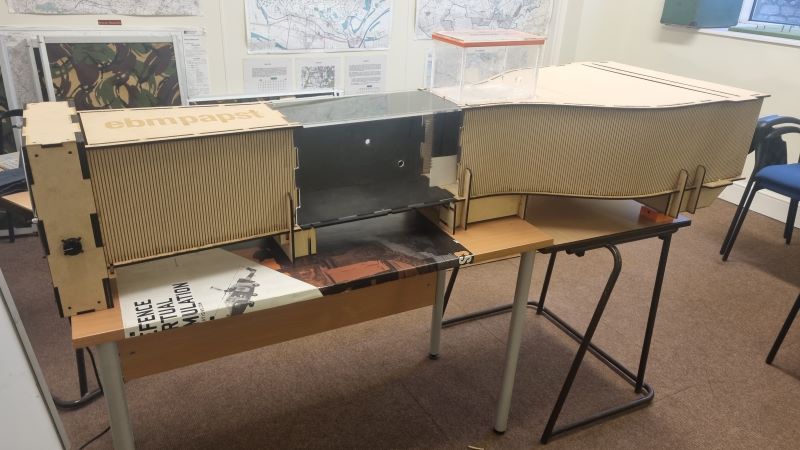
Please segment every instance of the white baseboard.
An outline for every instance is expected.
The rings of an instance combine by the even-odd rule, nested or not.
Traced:
[[[789,200],[788,198],[767,190],[761,190],[756,195],[751,205],[750,211],[756,212],[779,221],[785,223],[788,212]],[[740,201],[746,185],[746,180],[742,180],[736,182],[724,190],[719,198],[738,205]],[[795,221],[795,228],[800,228],[800,212],[798,212],[798,217]]]

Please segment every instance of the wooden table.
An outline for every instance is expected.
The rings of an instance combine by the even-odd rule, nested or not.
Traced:
[[[540,441],[545,444],[554,436],[604,419],[610,416],[639,407],[653,400],[654,390],[643,381],[672,234],[692,223],[689,219],[682,216],[675,219],[667,218],[656,221],[641,216],[642,205],[632,200],[600,200],[535,196],[529,196],[526,209],[526,220],[553,238],[553,245],[543,247],[538,251],[550,255],[542,290],[538,301],[516,298],[512,304],[485,310],[446,320],[443,325],[450,326],[506,312],[511,311],[511,330],[521,333],[526,309],[531,308],[551,321],[580,344]],[[590,343],[621,270],[621,257],[616,247],[620,244],[657,237],[663,241],[662,246],[640,360],[637,373],[632,372],[600,348]],[[581,333],[544,306],[545,300],[557,254],[561,252],[582,256],[585,252],[601,248],[609,249],[614,259],[614,266],[585,333]],[[640,396],[634,400],[556,429],[555,425],[579,368],[587,351],[593,354],[630,384]],[[507,360],[517,361],[520,335],[510,335]],[[501,433],[506,432],[508,407],[496,416],[495,431]],[[515,364],[507,366],[506,376],[513,386]]]
[[[25,192],[20,192],[0,197],[0,206],[3,206],[7,210],[8,228],[8,235],[10,243],[15,241],[15,235],[11,211],[16,210],[31,213],[33,210],[31,199],[29,194],[26,190]]]
[[[75,348],[97,345],[98,369],[109,411],[114,446],[118,449],[134,448],[134,442],[124,389],[124,381],[382,317],[432,305],[432,322],[429,354],[434,359],[438,355],[444,305],[446,271],[465,264],[521,254],[523,262],[520,266],[515,297],[527,301],[534,257],[537,250],[552,244],[552,239],[532,225],[517,217],[471,225],[468,232],[451,237],[413,211],[318,229],[317,255],[299,258],[293,265],[281,257],[274,248],[256,241],[225,247],[238,255],[251,257],[272,268],[319,287],[322,297],[231,317],[126,339],[119,307],[72,317],[72,341]],[[507,417],[516,360],[508,360],[502,386],[498,414]],[[518,336],[521,330],[517,327],[509,332]]]

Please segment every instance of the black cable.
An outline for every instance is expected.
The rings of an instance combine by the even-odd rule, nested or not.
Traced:
[[[93,442],[101,437],[110,430],[110,426],[107,426],[104,430],[95,436],[85,443],[80,447],[79,446],[79,450],[83,450],[85,448]]]
[[[56,407],[61,410],[76,410],[88,405],[101,396],[103,393],[94,357],[92,352],[88,347],[84,349],[89,353],[96,379],[99,387],[95,390],[87,393],[77,400],[63,400],[54,395],[51,396]]]
[[[87,346],[85,349],[89,354],[91,361],[93,370],[99,387],[96,392],[102,394],[103,390],[98,371],[95,359],[92,351]],[[110,430],[110,424],[101,432],[82,445],[78,450],[82,450],[101,437]]]
[[[102,386],[99,375],[95,360],[93,353],[90,348],[86,347],[86,351],[89,353],[93,369],[96,379],[98,385],[98,389],[102,392],[103,389]]]
[[[76,410],[88,405],[102,395],[102,389],[97,389],[90,392],[78,399],[74,400],[64,400],[52,395],[53,402],[58,410]]]

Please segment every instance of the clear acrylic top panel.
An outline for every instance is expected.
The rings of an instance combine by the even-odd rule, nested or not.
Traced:
[[[271,103],[271,107],[279,111],[291,122],[298,122],[306,128],[310,127],[397,118],[427,115],[446,112],[459,111],[459,106],[451,102],[425,91],[400,92],[347,96]]]
[[[464,106],[470,105],[527,101],[534,100],[536,83],[545,38],[516,30],[469,30],[438,32],[433,34],[434,44],[434,59],[430,90],[435,94]]]

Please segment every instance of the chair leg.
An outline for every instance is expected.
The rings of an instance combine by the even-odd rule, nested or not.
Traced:
[[[741,213],[732,224],[733,229],[730,237],[727,242],[727,246],[723,248],[723,253],[722,260],[727,261],[729,255],[748,212],[755,195],[760,188],[756,183],[748,193],[748,195],[742,209]]]
[[[736,223],[739,219],[740,215],[742,214],[743,206],[751,191],[754,183],[754,178],[751,173],[751,176],[747,183],[735,213],[732,218],[731,223],[724,239],[722,245],[720,249],[720,255],[724,254],[733,233],[734,228]]]
[[[786,223],[785,225],[784,238],[788,246],[791,242],[798,206],[798,199],[791,199],[790,203]]]
[[[786,319],[786,320],[775,341],[767,357],[766,363],[771,365],[792,323],[800,310],[800,296],[799,294],[796,300]]]

